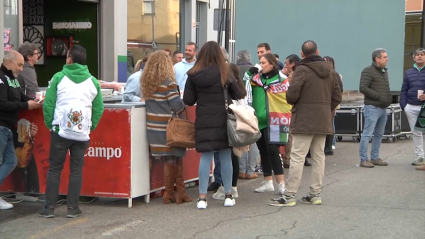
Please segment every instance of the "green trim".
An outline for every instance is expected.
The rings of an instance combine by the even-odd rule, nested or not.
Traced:
[[[127,56],[122,56],[118,55],[118,62],[127,62]]]
[[[420,71],[425,68],[425,65],[420,68],[418,67],[416,63],[415,62],[414,66],[417,70],[418,68],[418,71]]]
[[[97,79],[93,77],[92,80],[96,88],[98,93],[92,103],[92,122],[91,129],[92,131],[95,130],[101,118],[104,111],[104,107],[103,100],[101,92],[101,88],[99,83]]]

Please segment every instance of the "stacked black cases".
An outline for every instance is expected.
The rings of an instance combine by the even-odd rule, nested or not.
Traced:
[[[335,122],[335,134],[338,140],[341,141],[343,136],[347,136],[351,137],[355,141],[360,141],[360,131],[359,133],[360,125],[360,110],[361,106],[355,105],[341,105],[340,109],[336,110],[336,114],[334,122]]]

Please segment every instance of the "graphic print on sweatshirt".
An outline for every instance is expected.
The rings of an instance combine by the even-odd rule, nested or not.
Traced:
[[[10,87],[16,88],[20,88],[20,85],[18,80],[16,79],[10,79],[6,74],[5,76]],[[4,82],[0,80],[2,84]]]

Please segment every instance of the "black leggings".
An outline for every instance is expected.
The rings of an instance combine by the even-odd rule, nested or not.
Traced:
[[[239,175],[239,157],[238,157],[233,153],[233,149],[232,151],[231,157],[232,163],[233,172],[232,175],[232,187],[236,187]],[[222,185],[223,187],[223,182]]]
[[[272,176],[272,169],[274,173],[276,175],[282,175],[284,174],[282,161],[280,157],[279,145],[267,144],[267,142],[266,138],[268,134],[267,133],[267,128],[261,130],[262,135],[261,137],[257,142],[257,146],[260,152],[261,160],[261,164],[264,176],[264,177],[271,176]]]
[[[233,173],[232,183],[232,187],[236,187],[239,175],[239,157],[237,157],[232,151],[232,155],[231,157],[232,161]]]

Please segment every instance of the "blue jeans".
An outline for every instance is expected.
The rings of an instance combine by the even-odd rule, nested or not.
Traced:
[[[214,165],[215,165],[213,173],[214,177],[214,182],[219,184],[221,185],[223,181],[222,182],[221,172],[220,161],[220,157],[218,152],[214,152]]]
[[[231,149],[229,148],[227,149],[223,149],[218,151],[220,164],[221,168],[221,176],[223,180],[224,188],[226,194],[230,194],[232,187],[232,170],[233,172],[231,157]],[[199,194],[207,194],[208,183],[211,164],[212,158],[213,160],[214,151],[209,152],[205,152],[201,153],[200,165],[199,166]]]
[[[6,177],[14,170],[17,165],[18,161],[15,152],[13,140],[13,135],[10,129],[6,128],[7,127],[0,126],[0,185],[1,185]]]
[[[363,132],[361,138],[360,144],[360,148],[359,152],[361,161],[365,161],[368,160],[368,146],[370,138],[373,136],[372,144],[371,157],[370,159],[374,160],[379,159],[379,152],[382,140],[382,137],[384,133],[387,120],[386,108],[380,108],[375,106],[369,105],[364,105],[364,114],[365,120]]]
[[[256,143],[250,144],[250,148],[249,152],[245,152],[239,159],[239,172],[241,173],[245,173],[249,175],[251,175],[255,173],[255,169],[260,154],[257,146]]]

